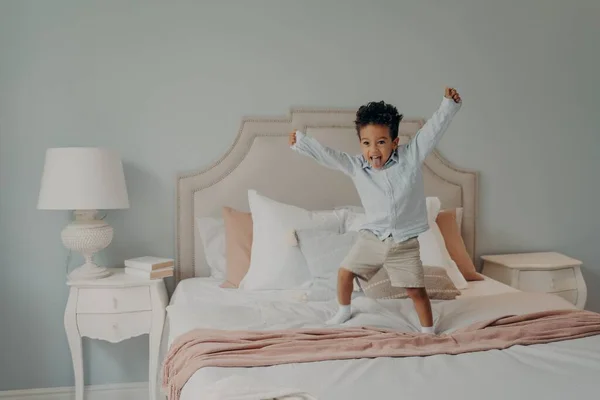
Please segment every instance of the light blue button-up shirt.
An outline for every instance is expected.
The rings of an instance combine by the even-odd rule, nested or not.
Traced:
[[[391,236],[395,242],[401,242],[417,236],[428,229],[426,202],[422,172],[423,161],[435,147],[448,127],[453,117],[462,105],[444,97],[440,107],[408,143],[400,146],[390,157],[382,169],[374,169],[362,155],[352,155],[323,146],[317,140],[298,131],[296,133],[296,142],[291,148],[299,153],[311,157],[322,165],[343,172],[353,180],[365,210],[366,222],[360,229],[370,231],[383,240]]]

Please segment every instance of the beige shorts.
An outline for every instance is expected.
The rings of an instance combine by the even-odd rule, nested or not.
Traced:
[[[395,287],[412,288],[425,288],[423,267],[420,257],[420,247],[417,237],[400,243],[394,242],[392,238],[381,240],[371,232],[361,231],[358,239],[340,266],[350,271],[363,280],[367,281],[381,269],[385,268],[390,280],[391,285]]]

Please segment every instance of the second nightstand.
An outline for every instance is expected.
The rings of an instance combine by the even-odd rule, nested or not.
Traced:
[[[580,269],[582,262],[555,252],[546,252],[542,253],[529,253],[483,256],[484,263],[482,273],[491,278],[523,291],[552,293],[562,297],[573,304],[578,308],[583,309],[585,305],[587,296],[587,288]]]

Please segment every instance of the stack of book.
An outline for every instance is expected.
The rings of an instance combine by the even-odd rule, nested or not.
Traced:
[[[161,279],[167,277],[173,276],[174,272],[174,260],[169,258],[164,258],[148,256],[144,256],[125,260],[125,273],[127,274],[150,279]]]

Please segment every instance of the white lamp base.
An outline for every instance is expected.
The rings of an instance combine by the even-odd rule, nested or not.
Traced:
[[[81,266],[76,268],[68,275],[68,279],[73,281],[90,280],[103,278],[112,274],[106,267],[99,266],[93,263],[89,264],[86,263]]]
[[[113,228],[105,222],[96,218],[97,211],[93,210],[75,211],[75,220],[65,227],[61,233],[62,240],[65,247],[73,251],[81,253],[85,260],[85,263],[71,272],[68,277],[71,280],[91,280],[103,278],[111,274],[107,267],[99,266],[93,262],[93,255],[98,252],[106,248],[111,242],[113,238]]]

